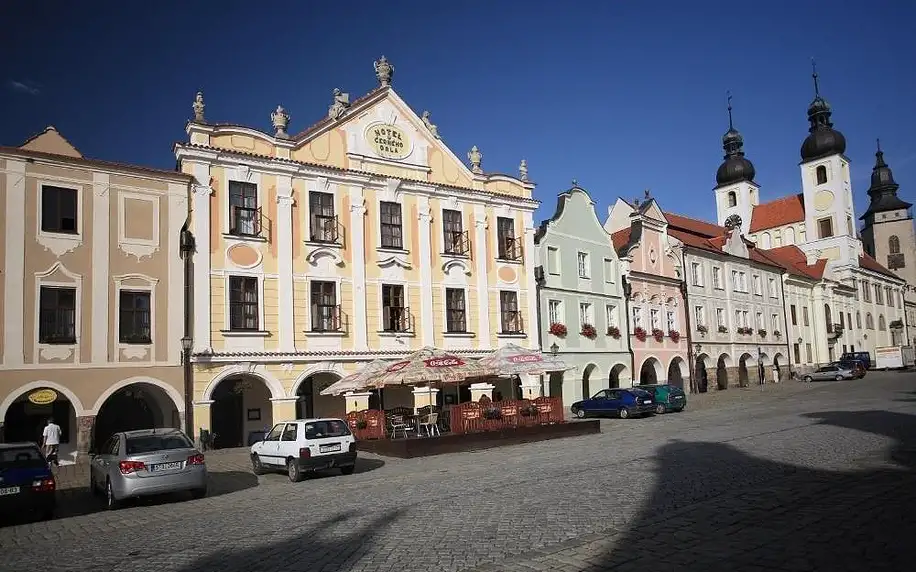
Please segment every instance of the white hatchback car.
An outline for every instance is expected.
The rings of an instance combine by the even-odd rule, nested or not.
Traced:
[[[286,471],[291,482],[300,482],[306,472],[338,467],[345,476],[354,473],[357,454],[356,441],[345,421],[333,418],[323,418],[288,421],[276,424],[263,440],[251,445],[250,454],[253,472],[258,475],[273,471]]]

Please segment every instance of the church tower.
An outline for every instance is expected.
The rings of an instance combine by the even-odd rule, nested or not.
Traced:
[[[815,96],[808,109],[809,134],[801,146],[801,161],[800,165],[805,215],[806,242],[798,245],[807,253],[822,258],[827,258],[833,267],[857,266],[861,247],[854,225],[855,217],[849,165],[849,160],[845,157],[846,141],[842,133],[833,128],[831,107],[819,92],[818,76],[815,69],[813,73]]]
[[[731,101],[731,95],[728,95],[728,105],[729,129],[723,136],[724,161],[717,170],[715,187],[717,214],[717,224],[740,229],[741,234],[748,234],[753,208],[759,204],[759,188],[754,181],[755,169],[753,165],[745,156],[743,149],[743,136],[734,128]]]
[[[864,222],[862,233],[862,239],[865,251],[912,286],[916,284],[916,235],[910,210],[911,204],[900,199],[897,194],[899,186],[894,180],[892,171],[885,161],[879,140],[868,194],[871,200],[867,210],[861,218]]]

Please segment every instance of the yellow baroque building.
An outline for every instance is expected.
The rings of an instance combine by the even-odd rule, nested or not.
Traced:
[[[383,58],[375,63],[378,88],[350,103],[348,95],[335,89],[327,117],[295,136],[287,133],[290,116],[281,106],[270,115],[273,134],[237,125],[212,123],[205,120],[203,94],[194,101],[194,119],[187,124],[188,141],[174,146],[180,170],[194,178],[190,225],[196,241],[193,269],[193,365],[195,427],[213,432],[216,447],[246,445],[251,434],[285,418],[344,415],[344,398],[318,395],[324,387],[374,359],[396,359],[426,345],[470,357],[479,357],[508,342],[538,348],[534,270],[534,184],[529,181],[524,160],[517,177],[483,172],[482,155],[475,145],[467,154],[467,165],[445,145],[426,111],[421,118],[391,88],[393,66]],[[413,405],[411,389],[385,389],[384,406]]]

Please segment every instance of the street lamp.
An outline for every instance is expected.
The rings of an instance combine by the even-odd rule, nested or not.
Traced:
[[[559,346],[554,342],[549,348],[552,355],[555,356],[557,355],[559,350]]]
[[[764,379],[764,367],[762,361],[762,350],[760,346],[758,346],[758,354],[757,365],[759,381],[759,385],[763,386],[765,382]]]

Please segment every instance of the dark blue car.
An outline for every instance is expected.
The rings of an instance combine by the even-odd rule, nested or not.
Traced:
[[[623,418],[648,415],[654,413],[655,409],[652,395],[644,390],[636,388],[627,388],[623,389],[608,389],[600,391],[590,398],[572,404],[571,409],[572,413],[581,419],[590,416],[607,416],[611,415]]]
[[[0,443],[0,515],[15,515],[33,513],[44,519],[52,519],[56,503],[56,481],[47,461],[35,443]]]

